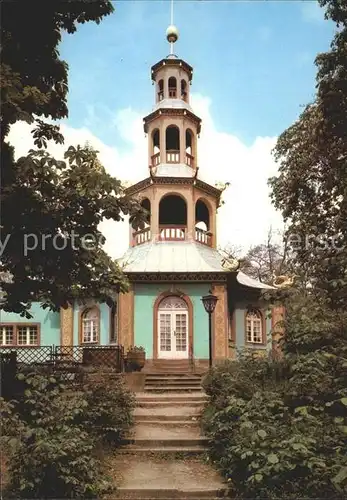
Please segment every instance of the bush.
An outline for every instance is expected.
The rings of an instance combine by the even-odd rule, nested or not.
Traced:
[[[94,498],[107,489],[108,485],[102,478],[101,469],[101,464],[94,454],[95,446],[94,439],[78,423],[79,418],[87,407],[88,403],[83,393],[68,394],[65,387],[52,377],[36,374],[26,376],[22,374],[20,378],[25,387],[23,397],[14,405],[13,410],[20,416],[22,428],[19,438],[15,442],[9,461],[9,490],[14,498]]]
[[[105,443],[120,444],[126,433],[133,424],[133,411],[135,404],[135,399],[133,394],[127,389],[123,379],[118,377],[111,379],[109,378],[103,379],[99,377],[86,384],[84,389],[87,404],[82,413],[80,421],[81,425],[90,432],[97,438],[101,439]]]
[[[290,349],[283,362],[273,362],[261,359],[256,360],[251,356],[242,356],[239,361],[230,362],[214,369],[204,382],[206,390],[212,397],[204,413],[202,422],[205,433],[210,439],[210,457],[218,466],[230,483],[233,496],[242,499],[291,499],[312,498],[339,499],[347,494],[347,432],[346,361],[343,348],[338,352],[334,343],[319,341],[319,349],[311,351],[304,347],[295,354],[293,348],[295,334],[302,340],[302,336],[286,326],[290,342]],[[337,330],[335,339],[341,337],[341,329]],[[314,336],[319,337],[316,324]]]

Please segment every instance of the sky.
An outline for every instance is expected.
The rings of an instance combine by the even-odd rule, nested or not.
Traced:
[[[270,225],[276,232],[282,229],[282,220],[271,204],[267,179],[277,173],[278,166],[274,162],[271,152],[279,135],[297,119],[304,105],[314,100],[316,70],[314,62],[317,53],[328,50],[334,33],[334,24],[324,20],[324,12],[315,1],[261,1],[175,0],[174,5],[174,23],[178,28],[180,36],[175,46],[175,53],[195,68],[190,96],[194,112],[202,119],[202,132],[198,143],[199,177],[208,182],[231,182],[223,195],[224,205],[218,210],[218,244],[222,247],[238,247],[245,251],[251,246],[265,241]],[[59,50],[62,58],[69,64],[68,119],[61,122],[66,148],[71,144],[84,144],[87,140],[100,152],[99,157],[109,173],[126,182],[136,182],[148,176],[147,144],[143,129],[143,117],[150,113],[154,104],[154,90],[150,76],[150,67],[170,53],[165,33],[170,21],[170,2],[166,0],[124,0],[114,2],[115,11],[98,25],[90,23],[78,27],[78,31],[72,35],[64,34]],[[100,226],[106,238],[105,250],[114,258],[120,257],[129,246],[127,221],[120,223],[106,221]],[[29,124],[17,123],[12,128],[9,139],[16,149],[16,157],[24,155],[32,146]],[[48,149],[57,157],[62,157],[63,148],[52,143]]]

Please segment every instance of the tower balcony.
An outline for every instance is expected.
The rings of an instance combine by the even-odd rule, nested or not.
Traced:
[[[211,247],[212,245],[212,233],[196,227],[195,230],[195,239],[196,241]]]
[[[188,239],[188,235],[187,226],[183,225],[159,225],[159,234],[158,241],[184,241]],[[133,246],[137,246],[147,242],[151,241],[151,231],[149,227],[133,232]],[[195,236],[194,237],[195,241],[210,247],[212,246],[212,233],[199,228],[195,228]]]
[[[182,241],[186,239],[187,231],[187,227],[183,225],[160,225],[159,228],[159,241]]]
[[[146,228],[133,232],[133,246],[136,246],[147,242],[150,241],[151,237],[151,234],[150,227],[146,227]]]
[[[165,159],[165,163],[170,164],[176,164],[180,163],[180,151],[178,150],[167,150],[166,152]],[[151,158],[151,168],[158,166],[162,161],[161,157],[160,152],[157,153],[152,155]],[[188,166],[192,168],[194,168],[195,167],[194,156],[186,152],[185,154],[185,158],[184,163]]]

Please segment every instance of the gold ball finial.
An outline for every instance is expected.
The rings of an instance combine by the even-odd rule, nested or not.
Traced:
[[[166,37],[169,43],[175,43],[177,40],[179,36],[178,30],[176,26],[172,25],[171,25],[167,28],[166,33]]]

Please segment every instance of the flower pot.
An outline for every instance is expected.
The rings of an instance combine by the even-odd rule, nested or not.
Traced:
[[[145,352],[143,351],[129,351],[126,360],[127,370],[132,371],[140,371],[144,367],[146,358],[145,356]]]

